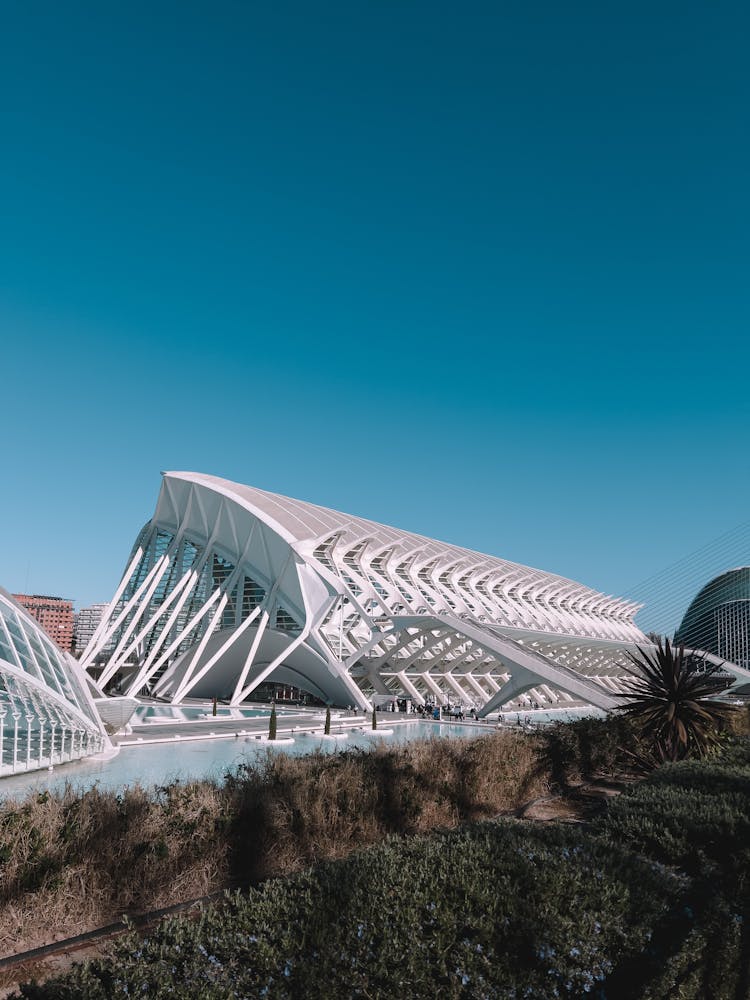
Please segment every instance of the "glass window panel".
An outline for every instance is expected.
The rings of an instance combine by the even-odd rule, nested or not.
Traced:
[[[2,625],[0,620],[0,658],[4,659],[15,666],[19,665],[15,652]]]
[[[44,680],[54,691],[63,692],[57,676],[43,650],[40,642],[30,629],[27,633],[28,642],[32,650]]]
[[[279,606],[276,615],[276,628],[285,631],[298,631],[300,627],[293,617],[281,606]]]
[[[265,596],[265,591],[259,584],[249,577],[245,577],[244,582],[242,602],[242,620],[246,619],[250,614],[263,600]]]
[[[32,675],[41,679],[41,674],[35,662],[27,645],[26,641],[17,625],[8,620],[7,624],[11,639],[23,669]]]

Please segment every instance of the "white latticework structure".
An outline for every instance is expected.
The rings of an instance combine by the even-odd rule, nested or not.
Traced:
[[[155,513],[140,533],[118,590],[81,660],[85,667],[108,655],[99,683],[106,686],[117,676],[130,696],[148,691],[177,703],[188,697],[221,697],[239,705],[265,680],[293,685],[335,704],[368,707],[373,694],[403,696],[414,701],[474,705],[482,715],[509,703],[551,705],[581,702],[608,710],[624,673],[625,651],[647,640],[632,621],[638,606],[597,592],[568,579],[317,506],[199,473],[165,473]]]
[[[74,659],[56,646],[33,618],[0,587],[0,776],[46,767],[99,753],[111,747],[88,686],[88,680]]]

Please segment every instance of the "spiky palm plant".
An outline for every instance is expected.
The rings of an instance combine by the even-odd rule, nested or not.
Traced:
[[[272,704],[271,713],[269,720],[269,730],[268,739],[273,742],[277,737],[277,717],[275,704]]]
[[[630,669],[629,690],[619,696],[628,702],[623,711],[633,722],[652,747],[659,763],[676,761],[692,755],[701,757],[717,742],[719,735],[732,711],[731,707],[713,700],[727,685],[716,675],[718,667],[703,660],[700,673],[686,654],[683,646],[673,647],[667,639],[660,639],[651,651],[637,646],[638,654],[627,653],[635,670]]]
[[[324,735],[330,735],[331,723],[331,717],[330,706],[326,706],[326,711],[324,727]]]

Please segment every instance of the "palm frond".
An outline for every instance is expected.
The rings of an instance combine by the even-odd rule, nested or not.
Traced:
[[[683,646],[673,647],[668,639],[649,649],[636,646],[637,654],[628,652],[630,664],[625,667],[628,674],[625,691],[618,696],[624,701],[623,713],[634,721],[644,735],[653,742],[655,757],[661,760],[677,760],[692,753],[703,754],[714,744],[732,712],[732,707],[712,700],[726,688],[723,679],[716,676],[719,667],[702,659],[700,671],[686,654]]]

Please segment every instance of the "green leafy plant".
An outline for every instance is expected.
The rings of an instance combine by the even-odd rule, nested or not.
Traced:
[[[674,762],[690,756],[701,757],[716,744],[732,712],[731,707],[714,701],[714,697],[725,689],[725,682],[716,675],[719,668],[703,659],[698,664],[686,654],[683,646],[674,647],[666,640],[655,643],[653,651],[638,647],[638,654],[627,653],[634,667],[630,672],[629,690],[620,696],[626,703],[623,713],[649,742],[657,763]]]
[[[233,996],[277,998],[326,996],[327,1000],[406,997],[416,1000],[537,997],[600,995],[622,960],[640,959],[660,921],[680,907],[682,884],[669,873],[577,829],[526,827],[507,821],[472,825],[456,831],[387,841],[369,850],[254,887],[201,911],[195,919],[169,919],[148,932],[146,939],[133,934],[118,942],[112,956],[74,969],[42,986],[24,986],[24,996],[38,1000],[101,1000],[137,996],[215,1000]],[[387,886],[386,892],[373,892],[373,886]]]
[[[269,728],[268,739],[272,741],[277,739],[277,718],[275,704],[272,707],[269,722]]]
[[[717,892],[720,886],[729,894],[741,893],[746,874],[750,869],[750,771],[748,767],[724,763],[721,757],[704,760],[688,760],[656,769],[648,779],[638,783],[611,801],[606,812],[596,818],[593,825],[617,845],[629,847],[662,863],[679,867],[693,877],[707,877]]]
[[[325,735],[330,735],[331,723],[331,718],[330,707],[327,707],[325,719],[324,730]]]

